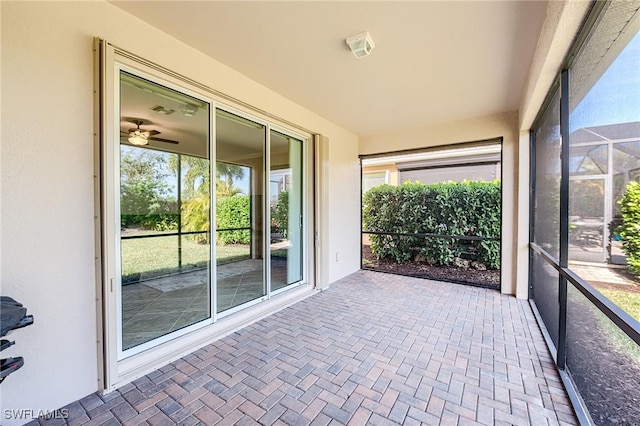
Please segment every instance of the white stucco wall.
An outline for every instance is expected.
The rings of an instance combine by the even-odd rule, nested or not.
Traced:
[[[328,271],[331,282],[359,269],[359,184],[357,154],[357,137],[242,75],[105,2],[1,2],[2,36],[1,56],[2,105],[0,164],[1,203],[1,294],[11,296],[26,304],[37,320],[33,326],[15,332],[16,345],[2,354],[25,356],[25,366],[2,384],[1,409],[19,408],[36,410],[55,409],[97,390],[97,364],[94,255],[93,118],[93,66],[92,39],[96,36],[229,95],[328,137],[330,142],[329,195],[326,201],[331,209],[330,222],[322,224],[329,229],[331,253],[339,252],[338,261],[330,262]],[[19,423],[2,419],[5,425]]]
[[[353,272],[353,264],[357,265],[358,270],[360,266],[360,208],[360,170],[357,144],[334,149],[335,144],[331,144],[329,153],[330,163],[329,171],[331,184],[329,188],[330,200],[330,210],[331,224],[329,238],[330,246],[328,255],[330,268],[329,281],[333,282]],[[358,238],[354,240],[352,236],[354,228],[345,233],[345,228],[354,226]]]
[[[518,196],[516,183],[519,179],[518,170],[518,115],[516,111],[448,123],[444,123],[417,128],[388,133],[369,136],[360,138],[359,149],[359,154],[368,154],[381,153],[405,149],[422,148],[490,139],[499,137],[503,137],[502,184],[502,192],[503,196],[502,205],[502,265],[501,276],[503,293],[516,294],[516,286],[524,285],[526,288],[527,283],[516,283],[516,260],[513,249],[516,241],[517,229],[517,202]],[[528,175],[521,178],[528,180]]]

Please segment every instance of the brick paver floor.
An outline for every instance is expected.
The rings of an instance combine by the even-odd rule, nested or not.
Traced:
[[[148,425],[279,424],[298,425],[357,424],[497,425],[501,424],[540,425],[577,424],[569,402],[528,303],[491,290],[365,271],[360,271],[333,284],[330,288],[237,332],[104,396],[93,394],[65,407],[69,413],[68,424],[103,424]]]

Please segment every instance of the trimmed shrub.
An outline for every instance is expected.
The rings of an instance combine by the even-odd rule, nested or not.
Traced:
[[[251,228],[250,200],[249,196],[243,195],[244,196],[236,195],[235,196],[218,198],[216,205],[216,220],[218,229],[237,228]],[[221,231],[217,232],[217,244],[250,244],[250,230],[239,230],[237,231]]]
[[[187,232],[208,231],[210,227],[209,208],[210,204],[208,195],[200,195],[182,203],[182,231]],[[208,234],[192,234],[187,236],[200,244],[208,244],[209,240]]]
[[[288,228],[288,214],[289,206],[288,195],[288,191],[282,191],[278,194],[277,203],[271,206],[272,232],[276,233],[280,233],[284,238],[287,238]]]
[[[419,233],[458,236],[476,236],[492,238],[500,238],[500,219],[501,203],[500,182],[465,181],[441,183],[428,185],[409,182],[399,186],[382,185],[371,189],[364,195],[363,218],[365,231],[401,233]],[[470,241],[446,238],[381,235],[370,235],[371,249],[380,259],[387,259],[400,263],[412,260],[418,256],[433,264],[450,265],[456,258],[467,257],[483,264],[488,268],[495,269],[500,268],[500,241]]]
[[[630,272],[637,276],[640,276],[640,183],[632,180],[626,187],[625,193],[619,203],[622,215],[622,224],[618,229],[621,238],[623,250],[627,257]]]

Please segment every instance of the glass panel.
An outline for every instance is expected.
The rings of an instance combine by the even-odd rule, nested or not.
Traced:
[[[532,265],[533,277],[533,299],[548,332],[556,348],[558,344],[559,316],[559,301],[558,297],[559,283],[559,274],[553,267],[543,259],[537,253],[533,253]]]
[[[216,215],[217,311],[222,312],[267,295],[264,279],[264,231],[265,127],[249,120],[221,110],[216,111]]]
[[[619,228],[623,223],[619,203],[629,182],[640,179],[640,65],[640,34],[638,25],[640,4],[636,2],[611,2],[606,4],[585,44],[578,53],[570,71],[569,98],[570,151],[572,176],[580,175],[590,179],[571,180],[570,202],[570,269],[633,317],[640,318],[640,278],[631,274],[627,266],[628,256],[637,255],[637,250],[628,245],[626,253]]]
[[[624,333],[569,282],[568,286],[567,327],[567,365],[578,390],[596,424],[635,424],[640,418],[640,388],[637,381],[640,376],[640,347]]]
[[[209,105],[199,100],[121,71],[120,78],[121,122],[120,133],[121,292],[120,297],[122,328],[122,349],[126,350],[169,333],[211,317],[210,304],[209,183]]]
[[[606,257],[605,248],[605,179],[571,179],[569,185],[569,260],[604,262]]]
[[[271,290],[275,291],[302,280],[302,246],[303,224],[302,197],[302,179],[303,175],[302,158],[302,141],[295,139],[272,130],[270,137],[270,163],[271,167],[270,182],[271,241],[270,246],[271,270]]]
[[[559,98],[557,93],[553,98],[542,119],[538,128],[535,133],[535,172],[534,215],[534,241],[555,258],[559,258],[560,175],[561,171],[561,140],[559,120]]]

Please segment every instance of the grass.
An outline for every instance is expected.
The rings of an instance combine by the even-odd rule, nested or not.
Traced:
[[[587,307],[594,312],[594,316],[601,325],[603,336],[606,336],[621,352],[630,356],[638,363],[640,363],[640,347],[634,342],[616,325],[589,302]],[[594,287],[601,293],[637,321],[640,321],[640,292],[604,286],[595,285]]]
[[[569,294],[569,298],[581,309],[591,313],[587,317],[586,324],[582,322],[581,326],[591,328],[591,332],[595,334],[598,338],[605,339],[610,343],[612,351],[631,357],[635,363],[640,364],[640,346],[635,342],[611,320],[583,295],[578,290],[574,289]],[[635,311],[638,316],[637,304],[640,300],[638,297],[640,294],[622,290],[596,287],[600,292],[636,319],[639,317],[633,315],[630,311]],[[589,346],[588,342],[583,342],[585,348]]]
[[[603,288],[598,288],[598,291],[608,298],[614,303],[636,320],[640,322],[640,293],[627,291],[619,289]]]
[[[140,274],[157,276],[173,272],[178,268],[178,236],[172,236],[123,240],[121,245],[122,253],[122,272],[123,278],[135,279]],[[209,246],[205,244],[199,244],[188,237],[182,237],[182,267],[192,268],[203,267],[207,265],[210,257]],[[216,258],[218,264],[227,263],[236,260],[249,258],[249,245],[216,245]]]

